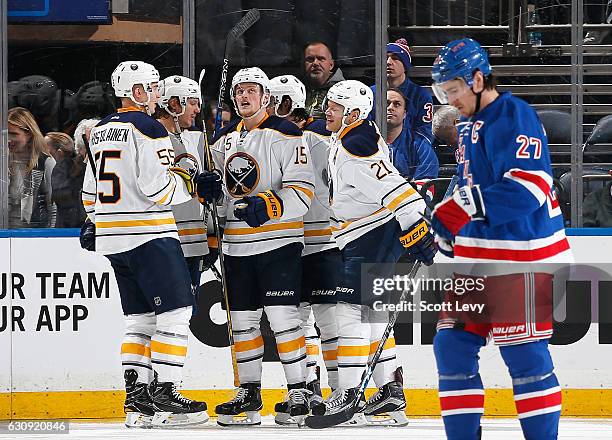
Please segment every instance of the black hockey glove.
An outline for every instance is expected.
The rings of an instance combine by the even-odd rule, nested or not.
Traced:
[[[80,244],[83,249],[90,251],[95,251],[95,237],[96,227],[94,223],[87,219],[81,228],[80,233]]]
[[[254,196],[245,197],[235,202],[234,207],[234,215],[240,220],[245,221],[250,227],[259,227],[271,219],[280,218],[283,212],[283,205],[282,201],[273,190],[269,190]]]
[[[211,267],[213,267],[219,256],[219,253],[218,248],[209,248],[209,253],[203,256],[202,259],[202,271],[206,271],[211,269]]]
[[[410,255],[412,255],[418,260],[428,266],[433,264],[433,260],[437,249],[433,236],[424,220],[420,220],[415,223],[400,237],[400,241]]]
[[[204,171],[198,175],[195,179],[198,197],[201,203],[211,203],[219,199],[222,194],[222,183],[220,175],[214,172]]]

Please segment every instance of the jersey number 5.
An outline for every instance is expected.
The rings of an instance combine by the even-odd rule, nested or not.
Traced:
[[[516,159],[527,159],[531,158],[531,154],[529,150],[530,145],[534,147],[533,156],[534,159],[540,159],[541,155],[542,145],[541,139],[533,137],[528,137],[524,135],[520,135],[515,139],[519,146],[516,153]]]
[[[98,198],[101,203],[117,203],[121,197],[120,179],[118,175],[112,172],[105,171],[106,164],[108,159],[121,159],[121,150],[103,150],[105,151],[95,153],[95,159],[97,163],[99,158],[99,175],[98,180],[99,182],[108,181],[112,183],[112,190],[110,194],[107,194],[103,192],[98,192]]]
[[[388,169],[385,164],[383,160],[379,161],[371,164],[371,169],[375,170],[377,180],[381,180],[386,176],[392,172]]]

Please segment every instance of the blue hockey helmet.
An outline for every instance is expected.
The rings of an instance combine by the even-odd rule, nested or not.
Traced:
[[[438,55],[432,67],[432,77],[434,84],[438,84],[458,78],[463,79],[469,87],[472,87],[474,73],[478,70],[482,72],[485,77],[492,73],[492,69],[486,52],[479,43],[470,38],[465,38],[460,40],[456,40],[449,43],[439,51]]]

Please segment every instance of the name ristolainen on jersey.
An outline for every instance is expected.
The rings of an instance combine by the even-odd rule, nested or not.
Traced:
[[[126,128],[117,128],[112,127],[102,130],[93,132],[90,141],[92,145],[94,145],[100,142],[127,142],[130,129]]]

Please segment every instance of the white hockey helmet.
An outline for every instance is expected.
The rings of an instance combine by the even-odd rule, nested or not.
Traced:
[[[242,68],[235,74],[232,80],[230,92],[230,96],[235,106],[235,89],[238,84],[245,83],[253,83],[258,84],[263,88],[262,106],[266,107],[268,105],[270,97],[270,80],[263,70],[257,67]]]
[[[291,113],[295,109],[299,108],[304,109],[306,100],[306,90],[304,84],[299,79],[292,75],[282,75],[271,79],[270,82],[270,88],[271,94],[275,99],[275,113],[277,116],[284,117]],[[284,96],[289,96],[292,102],[292,105],[287,115],[279,115],[278,110]]]
[[[332,101],[344,107],[344,116],[348,116],[352,110],[359,110],[360,112],[358,119],[366,119],[373,107],[374,98],[372,90],[367,86],[361,82],[356,80],[345,80],[335,84],[329,89],[326,97],[326,101]],[[327,102],[324,102],[324,108],[327,108]]]
[[[117,66],[111,76],[111,81],[115,94],[118,98],[125,97],[135,100],[132,93],[132,89],[134,85],[141,84],[149,95],[152,91],[152,84],[159,82],[160,76],[158,71],[153,65],[140,61],[124,61]]]
[[[186,109],[187,100],[191,98],[201,99],[201,91],[197,82],[187,77],[177,75],[173,75],[160,81],[159,86],[160,99],[159,104],[162,108],[172,115],[177,117],[182,115]],[[182,107],[181,113],[174,113],[169,106],[169,102],[172,97],[178,98],[179,103]]]

